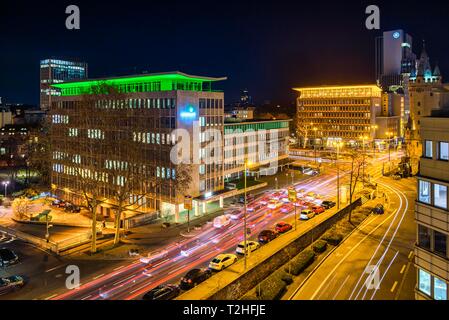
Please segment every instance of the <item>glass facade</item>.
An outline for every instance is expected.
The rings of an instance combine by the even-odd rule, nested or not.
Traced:
[[[443,160],[448,161],[449,159],[449,143],[447,142],[440,142],[439,145],[439,160]]]
[[[432,158],[433,156],[433,147],[432,149],[433,142],[428,140],[425,140],[424,147],[424,157],[428,158]]]
[[[419,290],[429,296],[431,296],[431,275],[427,272],[423,270],[419,270],[418,281],[418,286]]]
[[[434,184],[434,204],[435,206],[440,208],[447,209],[447,186],[440,185],[438,184]]]
[[[418,189],[418,197],[419,201],[425,203],[430,204],[431,202],[430,192],[431,188],[431,183],[427,181],[419,180]]]

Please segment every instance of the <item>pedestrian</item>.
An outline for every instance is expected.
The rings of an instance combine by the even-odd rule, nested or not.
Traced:
[[[103,228],[106,228],[106,223],[104,219],[103,224]]]

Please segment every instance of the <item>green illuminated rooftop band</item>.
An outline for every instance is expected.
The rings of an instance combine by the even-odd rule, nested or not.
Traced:
[[[289,122],[292,120],[266,120],[268,121],[252,122],[246,123],[242,122],[238,123],[224,123],[224,131],[225,135],[227,134],[231,134],[235,132],[245,132],[251,130],[251,131],[266,130],[289,128]]]
[[[102,79],[96,79],[56,84],[51,85],[61,90],[61,96],[75,96],[85,94],[91,94],[93,87],[104,84],[114,86],[120,93],[150,92],[180,90],[193,91],[212,91],[212,82],[226,80],[226,77],[217,78],[196,76],[189,75],[181,72],[175,72],[161,73],[137,75]]]

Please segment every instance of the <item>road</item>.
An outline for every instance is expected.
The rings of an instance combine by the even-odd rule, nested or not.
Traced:
[[[349,238],[333,251],[298,290],[289,298],[293,300],[388,300],[399,299],[403,300],[414,299],[415,274],[412,253],[416,235],[414,220],[415,180],[411,178],[395,181],[390,178],[382,178],[378,180],[379,185],[386,189],[389,200],[389,211],[383,215],[370,216]]]

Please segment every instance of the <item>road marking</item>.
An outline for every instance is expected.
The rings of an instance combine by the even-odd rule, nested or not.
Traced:
[[[395,281],[390,291],[391,292],[393,293],[397,285],[398,285],[398,281]]]
[[[92,278],[94,280],[95,280],[105,275],[104,273],[102,274],[101,274],[97,276]]]
[[[349,278],[351,276],[349,275],[348,274],[346,278],[338,290],[333,297],[332,300],[336,300],[335,299],[338,295]]]
[[[147,283],[140,287],[130,292],[130,294],[134,294],[133,293],[140,290],[145,287],[149,284],[152,282],[148,283]]]
[[[57,294],[54,294],[44,299],[45,300],[49,300],[57,296]]]
[[[130,279],[135,276],[134,274],[124,279],[120,280],[117,282],[113,283],[113,285],[115,285],[126,281]]]
[[[123,266],[120,266],[112,270],[115,271],[125,267],[125,265],[121,265]]]
[[[405,272],[406,266],[407,265],[403,265],[402,270],[401,268],[400,274],[403,274],[404,270]]]
[[[410,252],[408,256],[408,259],[411,259],[414,253],[415,252],[411,251]]]
[[[53,268],[49,269],[45,271],[47,273],[58,269],[65,266],[65,264],[61,265],[60,265]]]
[[[184,268],[185,267],[183,264],[182,266],[175,269],[167,273],[167,274],[171,274],[179,270],[180,269]]]
[[[87,296],[82,298],[81,300],[86,300],[92,296],[93,295],[89,295]]]
[[[386,269],[386,270],[382,276],[379,282],[379,284],[377,288],[374,288],[374,291],[370,299],[371,300],[373,300],[374,297],[377,292],[378,291],[383,280],[390,268],[393,263],[393,262],[399,253],[399,251],[397,251],[395,255]],[[365,292],[365,293],[362,298],[363,301],[365,297],[365,296],[368,292],[368,288]]]

